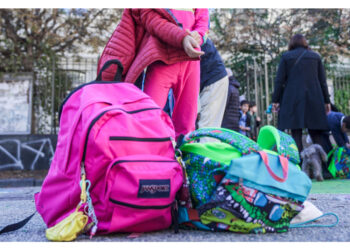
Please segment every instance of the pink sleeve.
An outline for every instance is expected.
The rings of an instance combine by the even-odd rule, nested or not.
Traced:
[[[209,14],[208,9],[205,9],[201,8],[199,9],[195,9],[195,14],[194,12],[195,18],[195,24],[192,30],[196,30],[201,36],[202,38],[207,34],[209,27]],[[203,43],[203,40],[202,41]]]
[[[182,30],[178,25],[172,23],[164,18],[156,12],[151,9],[133,9],[133,11],[139,11],[140,15],[140,19],[141,23],[148,33],[152,35],[157,37],[164,42],[178,48],[183,48],[182,41],[184,37],[188,35],[186,31]]]

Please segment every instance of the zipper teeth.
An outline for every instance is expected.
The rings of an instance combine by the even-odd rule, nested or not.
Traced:
[[[172,162],[178,162],[175,160],[120,160],[115,162],[114,162],[112,166],[113,167],[117,164],[128,162],[159,162],[163,163]]]
[[[131,111],[127,111],[123,109],[119,108],[113,108],[106,110],[98,115],[90,124],[88,129],[85,141],[83,154],[82,161],[83,162],[85,161],[86,153],[87,144],[90,131],[91,131],[93,125],[106,113],[113,110],[121,110],[129,114],[132,114],[144,111],[151,110],[156,110],[161,108],[156,107],[158,108],[147,108]]]
[[[150,142],[157,142],[170,141],[171,139],[170,137],[158,138],[148,138],[132,137],[115,136],[110,136],[109,140],[124,140],[133,141]]]
[[[109,201],[118,205],[120,205],[133,208],[142,209],[164,209],[169,207],[173,205],[175,203],[173,202],[171,203],[166,205],[160,206],[142,206],[126,203],[115,200],[111,198],[109,198]]]

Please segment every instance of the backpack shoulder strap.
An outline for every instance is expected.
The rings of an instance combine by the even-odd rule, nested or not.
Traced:
[[[337,215],[335,213],[329,212],[330,213],[326,213],[318,217],[311,220],[295,224],[292,224],[288,227],[293,228],[297,228],[314,227],[333,227],[337,225],[339,221],[339,219]],[[333,216],[337,219],[336,220],[334,223],[330,224],[309,224],[321,218],[329,215],[332,216]]]
[[[293,65],[291,69],[291,72],[299,62],[304,55],[306,54],[307,50],[306,48],[299,56]]]
[[[11,232],[11,231],[15,231],[25,226],[36,213],[36,210],[35,212],[26,218],[19,222],[5,226],[4,228],[0,230],[0,235],[4,233]]]

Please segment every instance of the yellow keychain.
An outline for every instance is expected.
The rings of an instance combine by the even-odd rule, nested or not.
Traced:
[[[87,199],[86,181],[85,176],[85,172],[82,168],[82,173],[80,185],[81,185],[81,200],[76,209],[76,211],[71,214],[59,223],[52,227],[46,230],[46,236],[48,240],[55,241],[72,241],[77,238],[78,235],[83,231],[86,226],[88,222],[88,216],[79,210],[82,204],[86,203]]]
[[[46,236],[48,240],[55,241],[72,241],[77,238],[78,235],[82,232],[86,225],[88,221],[88,216],[83,213],[84,212],[78,211],[76,209],[76,211],[69,215],[69,216],[53,227],[47,229],[46,232]]]

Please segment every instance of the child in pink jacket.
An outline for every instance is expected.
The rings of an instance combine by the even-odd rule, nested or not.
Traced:
[[[169,90],[173,88],[175,103],[172,118],[174,124],[176,139],[181,134],[186,134],[194,130],[197,113],[197,101],[199,93],[200,77],[200,63],[197,59],[196,61],[183,61],[168,65],[160,61],[152,63],[147,69],[146,74],[144,91],[161,107],[165,106],[167,99]],[[187,31],[190,36],[186,36],[183,40],[183,46],[185,51],[190,58],[195,58],[205,53],[200,51],[200,47],[208,30],[209,17],[208,13],[208,9],[170,9],[171,14],[180,26]],[[197,48],[195,51],[193,48]]]

